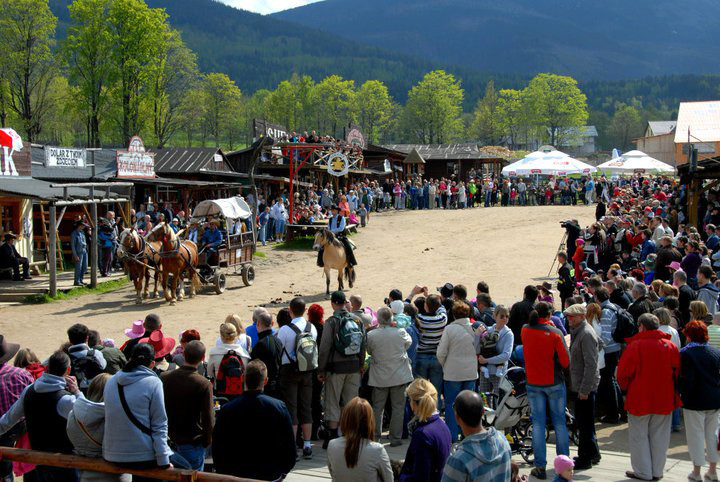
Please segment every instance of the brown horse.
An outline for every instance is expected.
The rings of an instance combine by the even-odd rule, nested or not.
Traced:
[[[344,290],[343,277],[347,278],[350,288],[352,288],[356,278],[354,268],[348,264],[344,246],[331,231],[326,229],[317,232],[315,237],[313,249],[316,251],[323,249],[323,267],[326,280],[326,294],[330,294],[330,271],[334,269],[338,271],[338,290]]]
[[[124,264],[125,270],[129,275],[130,279],[134,284],[136,289],[136,304],[141,304],[143,298],[147,298],[148,294],[150,273],[150,267],[154,268],[154,285],[153,298],[158,297],[158,280],[161,280],[161,268],[159,253],[161,247],[159,242],[148,242],[133,228],[124,229],[120,235],[119,240],[118,256]],[[145,282],[143,291],[143,277]]]
[[[194,297],[200,284],[196,269],[198,265],[198,250],[196,244],[191,241],[183,241],[179,239],[174,231],[166,223],[162,223],[152,230],[156,232],[161,244],[160,254],[162,267],[163,283],[165,298],[172,305],[176,304],[176,292],[178,301],[182,301],[185,294],[181,291],[177,294],[177,287],[186,272],[190,279],[190,298]],[[172,275],[172,282],[168,284],[168,278]]]

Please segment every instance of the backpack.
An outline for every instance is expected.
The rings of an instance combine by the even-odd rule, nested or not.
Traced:
[[[295,349],[296,359],[295,364],[298,372],[309,372],[318,369],[318,348],[316,340],[312,337],[311,324],[307,320],[305,329],[301,331],[294,323],[290,323],[290,328],[296,333],[295,344]]]
[[[355,318],[346,313],[341,316],[337,317],[338,321],[338,326],[335,335],[334,346],[336,351],[342,355],[346,356],[359,355],[363,344],[364,336],[363,332]]]
[[[76,357],[72,356],[72,353],[83,351],[84,347],[75,347],[74,349],[70,349],[69,351],[71,362],[71,370],[70,375],[76,377],[80,390],[85,392],[93,378],[105,371],[95,357],[96,349],[89,349],[84,357]]]
[[[487,359],[499,355],[498,351],[497,346],[499,339],[499,333],[494,331],[494,332],[485,335],[480,338],[479,349],[479,355],[480,355]]]
[[[229,395],[234,396],[243,394],[245,374],[245,365],[241,356],[233,350],[229,350],[223,357],[219,366],[216,378],[216,393],[219,395]]]
[[[615,330],[612,333],[612,339],[619,343],[624,343],[626,339],[638,334],[638,329],[634,319],[628,311],[616,305],[612,305],[617,319]]]

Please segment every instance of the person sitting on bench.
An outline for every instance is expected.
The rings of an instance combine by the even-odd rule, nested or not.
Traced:
[[[209,264],[217,264],[216,260],[217,258],[217,251],[223,240],[222,234],[218,229],[218,224],[215,220],[214,222],[209,223],[209,228],[203,234],[200,242],[201,250],[205,250],[207,254]]]
[[[20,255],[14,245],[17,236],[11,232],[5,234],[4,238],[4,242],[0,247],[0,269],[5,268],[13,268],[13,280],[17,281],[21,281],[24,279],[32,279],[29,273],[29,260],[26,258]],[[20,265],[23,265],[23,277],[20,276]]]

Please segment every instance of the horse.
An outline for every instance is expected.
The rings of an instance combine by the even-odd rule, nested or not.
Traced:
[[[149,271],[151,266],[155,268],[153,298],[158,297],[158,280],[161,279],[161,267],[159,254],[160,248],[160,243],[147,241],[133,228],[125,228],[120,235],[119,239],[118,256],[124,263],[125,269],[136,288],[136,304],[141,304],[143,298],[148,298],[149,281],[150,275]],[[144,291],[143,288],[143,277],[145,280]]]
[[[323,268],[326,279],[326,294],[330,294],[330,272],[333,268],[338,271],[338,290],[344,290],[343,277],[347,278],[350,288],[352,288],[356,278],[354,268],[347,263],[345,248],[343,244],[328,228],[317,232],[315,238],[313,248],[316,252],[323,248]]]
[[[201,285],[195,268],[198,266],[198,247],[193,241],[180,240],[167,223],[161,223],[151,231],[156,232],[162,246],[159,254],[161,259],[164,291],[165,299],[173,306],[176,302],[176,295],[178,301],[182,301],[184,296],[183,291],[177,292],[177,287],[185,272],[188,272],[190,280],[190,297],[193,298]],[[168,284],[168,279],[172,274],[172,282]]]

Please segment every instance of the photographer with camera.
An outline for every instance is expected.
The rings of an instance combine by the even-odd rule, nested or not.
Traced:
[[[577,219],[568,220],[560,222],[561,227],[565,228],[567,235],[567,240],[566,244],[568,257],[572,259],[576,249],[576,240],[580,238],[582,230]]]

